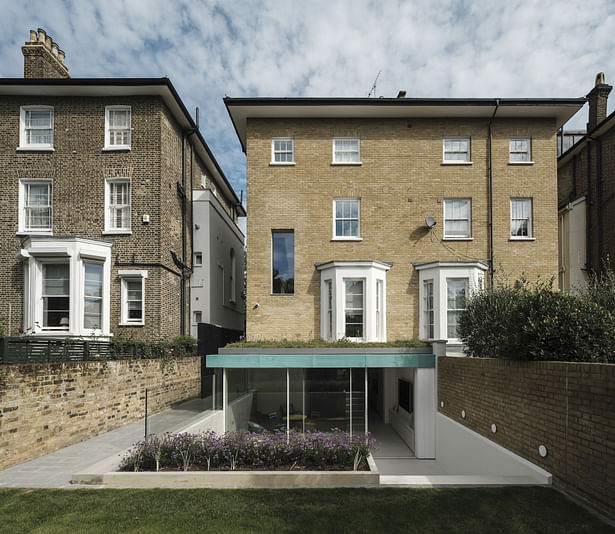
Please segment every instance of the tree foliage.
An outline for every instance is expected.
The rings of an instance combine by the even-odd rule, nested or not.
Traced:
[[[466,345],[469,354],[478,357],[494,357],[518,360],[544,360],[606,362],[615,363],[615,316],[611,302],[615,303],[615,278],[612,274],[603,282],[599,279],[594,279],[585,292],[576,295],[555,291],[551,282],[540,282],[532,286],[523,285],[519,288],[506,285],[486,289],[473,295],[467,303],[467,310],[460,316],[459,335]]]

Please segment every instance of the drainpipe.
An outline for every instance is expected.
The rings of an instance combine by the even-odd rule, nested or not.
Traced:
[[[601,139],[599,136],[596,140],[597,145],[596,150],[597,169],[596,170],[597,194],[597,202],[598,246],[598,256],[600,264],[596,267],[600,273],[603,268],[604,261],[603,224],[603,186],[602,163],[602,144]]]
[[[591,177],[591,153],[592,143],[591,145],[592,138],[588,136],[587,153],[587,206],[586,210],[587,226],[586,233],[587,231],[586,258],[586,268],[589,273],[593,269],[592,255],[592,220],[591,213],[592,211],[593,199]]]
[[[494,258],[493,213],[493,166],[492,143],[492,125],[499,106],[500,100],[495,98],[495,107],[488,125],[489,148],[488,153],[488,199],[489,221],[489,272],[491,287],[493,287],[494,275]]]
[[[190,196],[190,261],[188,262],[190,266],[190,272],[192,272],[194,252],[194,232],[193,209],[193,186],[192,182],[193,178],[193,144],[190,142],[190,182],[189,186]],[[189,293],[188,304],[188,324],[191,325],[192,316],[191,303],[192,305],[191,296]],[[198,127],[198,107],[197,109],[197,129]],[[198,325],[197,327],[197,337],[198,335]],[[191,334],[189,327],[189,334]]]

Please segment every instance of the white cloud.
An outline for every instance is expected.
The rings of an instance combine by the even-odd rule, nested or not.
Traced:
[[[0,76],[22,77],[23,67],[20,47],[28,37],[28,29],[45,28],[67,54],[67,63],[73,76],[161,77],[168,74],[190,111],[200,106],[202,130],[216,157],[237,190],[245,188],[245,160],[222,101],[223,95],[240,96],[366,96],[379,70],[377,95],[395,96],[401,88],[411,97],[574,97],[588,93],[596,73],[604,70],[608,82],[615,82],[615,53],[610,35],[615,24],[615,4],[609,0],[587,0],[581,9],[577,4],[552,0],[517,0],[485,2],[481,0],[351,1],[297,0],[264,2],[185,0],[111,0],[88,2],[77,0],[33,0],[22,5],[8,0],[0,0]],[[581,113],[570,125],[581,128],[587,120]]]

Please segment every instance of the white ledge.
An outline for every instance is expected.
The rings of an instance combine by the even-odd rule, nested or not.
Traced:
[[[474,163],[471,161],[443,161],[442,160],[441,165],[471,165]]]
[[[332,237],[331,241],[363,241],[362,237],[342,236],[335,236],[337,237]]]
[[[119,235],[117,236],[126,235],[132,235],[132,231],[130,230],[106,230],[102,232],[102,235]]]
[[[443,241],[472,241],[475,239],[472,237],[445,237],[444,236]]]
[[[520,166],[527,165],[533,165],[534,163],[534,161],[509,161],[508,164],[511,165],[522,165]]]
[[[296,164],[294,161],[292,162],[271,162],[270,161],[269,166],[295,166]]]
[[[331,165],[334,166],[361,166],[362,164],[362,162],[332,162]]]
[[[129,146],[123,145],[120,145],[116,146],[104,146],[101,151],[125,151],[123,152],[131,151],[131,147]]]
[[[537,239],[534,237],[512,237],[512,235],[509,239],[509,241],[534,241]]]

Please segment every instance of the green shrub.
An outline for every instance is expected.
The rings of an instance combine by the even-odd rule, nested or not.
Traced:
[[[469,299],[466,311],[460,316],[459,335],[466,345],[469,354],[478,357],[495,357],[519,360],[549,360],[603,362],[615,362],[615,316],[596,302],[580,296],[554,291],[551,283],[542,282],[532,287],[513,288],[506,286],[483,290]]]

